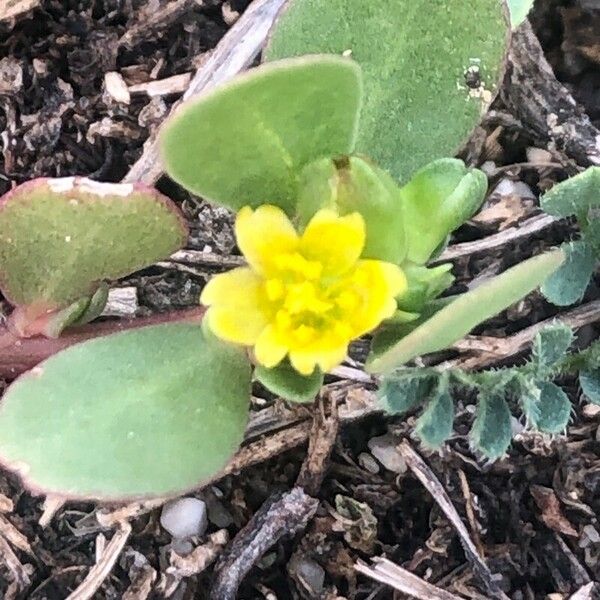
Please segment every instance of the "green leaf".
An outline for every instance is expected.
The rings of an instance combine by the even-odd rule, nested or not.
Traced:
[[[433,162],[417,172],[408,183],[401,189],[402,209],[406,226],[408,245],[407,259],[417,264],[425,264],[434,252],[452,231],[462,224],[475,213],[483,201],[487,190],[487,177],[482,171],[467,168],[461,160],[447,158]]]
[[[595,369],[591,370],[580,372],[579,381],[583,392],[590,402],[600,405],[600,369]]]
[[[600,167],[594,166],[587,169],[581,173],[556,185],[542,197],[540,203],[543,210],[548,214],[560,217],[566,217],[574,215],[586,214],[590,209],[600,207]]]
[[[516,29],[527,17],[534,4],[534,0],[507,0],[510,13],[511,23],[513,29]]]
[[[390,414],[401,414],[416,406],[428,398],[436,381],[436,375],[425,369],[410,369],[393,373],[383,379],[378,395],[381,405],[386,412]]]
[[[290,0],[275,25],[265,55],[267,60],[315,53],[350,54],[363,68],[365,83],[365,96],[357,142],[357,152],[368,156],[399,180],[407,181],[413,172],[436,158],[453,155],[468,137],[494,95],[503,70],[508,38],[508,25],[501,2],[497,0],[476,0],[467,3],[461,0]],[[466,72],[470,68],[471,87],[467,87]]]
[[[541,288],[541,292],[549,301],[558,306],[566,306],[580,301],[583,297],[588,286],[597,262],[592,247],[583,240],[579,240],[565,244],[561,247],[566,257],[564,264],[544,282]]]
[[[526,417],[528,423],[535,427],[540,418],[540,398],[541,394],[540,389],[535,381],[530,377],[522,376],[518,378],[518,398],[524,414]]]
[[[417,420],[415,430],[421,441],[429,448],[437,449],[451,436],[454,417],[454,402],[449,390],[447,378],[443,377],[439,380],[438,385],[432,394],[423,413]]]
[[[37,307],[40,313],[62,308],[94,293],[102,279],[117,279],[168,256],[182,246],[187,238],[187,228],[174,204],[154,190],[140,185],[110,184],[96,182],[82,178],[58,179],[37,179],[20,186],[3,197],[0,204],[0,277],[2,292],[13,305]]]
[[[544,381],[538,384],[540,392],[538,407],[538,414],[536,419],[531,421],[532,425],[543,432],[555,434],[564,431],[568,423],[571,413],[572,405],[566,393],[560,387],[553,383],[548,381]]]
[[[476,417],[470,433],[471,441],[474,447],[491,460],[495,460],[501,457],[507,450],[512,438],[511,415],[502,390],[498,388],[480,390]]]
[[[248,414],[251,371],[245,352],[231,345],[204,337],[200,325],[170,324],[142,328],[95,339],[72,347],[53,356],[12,384],[0,404],[0,459],[5,466],[21,475],[30,489],[36,492],[77,498],[120,499],[174,495],[198,486],[220,470],[241,443]]]
[[[420,265],[416,265],[409,263],[405,263],[402,267],[407,278],[408,286],[407,290],[398,298],[398,305],[401,310],[419,312],[423,311],[429,302],[438,296],[451,286],[455,279],[451,272],[453,265],[449,263],[442,264],[435,267],[427,267]]]
[[[299,403],[312,402],[320,391],[325,376],[317,369],[310,376],[304,376],[297,372],[291,365],[287,359],[274,368],[269,369],[259,365],[255,369],[254,374],[257,380],[270,391],[275,394],[286,400]]]
[[[572,328],[558,322],[546,327],[536,334],[532,346],[532,361],[539,375],[544,376],[561,360],[565,357],[573,341],[574,337]]]
[[[398,264],[405,258],[407,248],[406,244],[405,223],[401,210],[399,188],[389,175],[367,160],[360,157],[345,157],[336,159],[322,159],[307,166],[301,174],[297,207],[300,222],[305,225],[320,208],[332,208],[342,215],[357,212],[364,218],[366,227],[366,241],[362,258],[381,260]]]
[[[370,372],[377,373],[387,372],[405,363],[415,357],[447,348],[470,332],[474,327],[505,309],[535,289],[544,279],[558,268],[564,259],[562,252],[553,251],[529,259],[508,270],[495,278],[460,296],[450,304],[440,310],[432,317],[400,340],[385,353],[370,358],[367,363],[367,368]]]
[[[320,157],[347,154],[353,150],[362,93],[360,67],[350,60],[332,56],[313,56],[284,61],[256,68],[182,106],[162,128],[160,143],[167,173],[185,188],[210,200],[236,210],[246,205],[274,204],[283,208],[290,216],[294,214],[299,174],[304,166]]]

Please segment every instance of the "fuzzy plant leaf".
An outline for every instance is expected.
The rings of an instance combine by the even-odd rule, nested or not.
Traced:
[[[453,155],[467,138],[494,96],[503,71],[509,28],[502,2],[495,0],[477,0],[467,3],[460,0],[290,0],[273,28],[265,56],[268,61],[314,53],[349,54],[362,66],[365,82],[365,97],[356,147],[357,152],[369,156],[397,179],[405,182],[417,170],[434,159]]]
[[[408,260],[420,265],[425,264],[450,233],[473,215],[483,202],[487,189],[487,177],[483,172],[476,169],[468,169],[461,160],[445,158],[434,162],[419,170],[400,191],[401,204],[407,231]]]
[[[539,392],[538,413],[536,419],[531,420],[532,425],[542,432],[556,434],[564,431],[568,423],[571,414],[572,406],[567,394],[557,385],[549,381],[543,381],[538,384],[540,393]]]
[[[448,385],[447,378],[441,377],[435,389],[429,398],[426,407],[421,416],[417,419],[415,431],[422,442],[429,448],[437,449],[451,436],[454,417],[454,403]]]
[[[600,405],[600,368],[585,371],[581,371],[579,377],[579,381],[583,392],[590,402]]]
[[[334,159],[325,158],[308,165],[301,173],[297,206],[298,217],[302,225],[306,225],[318,210],[329,207],[342,215],[359,212],[365,221],[366,231],[366,241],[362,256],[366,258],[386,261],[398,264],[405,259],[407,248],[404,217],[401,211],[399,188],[388,174],[362,157],[342,157]]]
[[[551,215],[559,217],[567,217],[575,215],[586,215],[591,209],[600,207],[600,167],[594,165],[583,172],[556,185],[541,198],[540,205],[545,212]]]
[[[387,413],[392,414],[402,414],[413,408],[426,400],[436,385],[436,375],[425,369],[417,371],[413,370],[401,370],[391,374],[383,379],[378,393],[380,404]]]
[[[185,188],[214,202],[235,210],[247,205],[254,207],[263,204],[278,205],[293,217],[298,189],[298,174],[307,164],[321,157],[347,154],[353,150],[362,93],[360,68],[351,60],[333,56],[312,56],[283,61],[256,68],[182,106],[162,128],[160,141],[165,167],[168,174]]]
[[[254,374],[256,379],[271,392],[288,401],[302,403],[311,402],[315,399],[321,388],[325,376],[316,368],[312,375],[306,376],[302,375],[292,367],[288,360],[285,360],[274,368],[269,369],[260,365],[255,368]]]
[[[558,306],[565,306],[576,303],[582,299],[588,286],[596,265],[597,261],[593,248],[584,240],[579,240],[562,245],[562,249],[566,258],[564,264],[542,284],[541,291],[547,300]]]
[[[504,455],[512,439],[511,415],[502,390],[499,386],[480,390],[479,394],[476,417],[470,433],[471,444],[490,460],[495,460]]]
[[[244,351],[205,335],[198,324],[167,324],[118,333],[75,345],[53,356],[13,383],[0,403],[0,462],[23,477],[28,488],[36,492],[75,498],[122,500],[142,497],[175,495],[199,485],[220,470],[242,441],[249,408],[251,369]]]
[[[385,352],[371,355],[367,363],[367,370],[376,373],[389,372],[417,356],[445,349],[469,333],[474,327],[502,311],[535,289],[562,264],[564,257],[561,251],[553,251],[526,260],[473,290],[459,296],[452,302],[437,312],[429,319],[411,331]]]
[[[546,327],[536,334],[532,346],[532,362],[539,376],[543,377],[550,373],[555,365],[565,357],[574,339],[574,335],[571,328],[558,322],[554,324]]]
[[[19,306],[36,307],[41,313],[67,307],[74,302],[94,294],[102,280],[119,278],[168,256],[182,246],[187,238],[187,229],[174,203],[146,186],[98,183],[84,178],[63,178],[59,179],[37,179],[19,186],[0,199],[0,288],[11,304]]]
[[[512,29],[516,29],[520,24],[524,22],[533,6],[535,0],[507,0],[509,9]]]

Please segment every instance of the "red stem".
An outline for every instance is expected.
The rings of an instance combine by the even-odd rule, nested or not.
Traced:
[[[147,317],[98,322],[68,330],[57,339],[51,339],[43,337],[21,338],[16,338],[9,332],[5,326],[0,326],[0,378],[13,379],[34,367],[41,362],[54,354],[75,344],[97,337],[146,326],[178,322],[200,322],[205,312],[205,307],[199,306],[189,309],[157,314]]]

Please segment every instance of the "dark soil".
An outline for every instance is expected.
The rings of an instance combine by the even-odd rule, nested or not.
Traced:
[[[132,95],[130,105],[116,102],[103,88],[104,73],[118,71],[129,85],[193,71],[227,30],[221,0],[188,1],[173,19],[156,28],[139,26],[166,3],[153,0],[43,0],[41,7],[14,23],[0,24],[0,126],[3,152],[0,161],[0,194],[33,177],[81,175],[104,181],[119,181],[141,154],[144,142],[164,118],[178,94],[151,100],[146,94]],[[479,460],[469,449],[466,435],[472,422],[473,398],[459,405],[454,438],[440,454],[419,450],[448,492],[492,572],[500,575],[499,585],[512,600],[567,598],[588,582],[600,581],[600,411],[581,402],[575,382],[568,382],[576,413],[567,435],[551,439],[526,432],[519,434],[507,457],[491,465]],[[346,426],[338,437],[329,469],[319,495],[320,507],[305,534],[272,547],[244,581],[239,597],[247,600],[302,598],[377,600],[404,597],[353,572],[354,562],[383,554],[436,585],[467,598],[486,598],[465,557],[456,533],[434,500],[409,471],[390,472],[369,454],[368,441],[389,431],[399,439],[411,436],[413,416],[404,421],[376,415]],[[8,474],[0,478],[0,492],[15,503],[5,516],[28,540],[34,554],[15,550],[31,582],[22,591],[15,588],[6,556],[0,556],[0,598],[63,599],[73,591],[95,563],[99,534],[113,535],[111,528],[98,525],[93,504],[77,504],[61,509],[46,529],[39,526],[43,502],[29,495]],[[600,122],[600,10],[588,11],[593,1],[549,0],[537,8],[534,24],[559,79],[567,85],[597,126]],[[248,469],[200,493],[211,506],[209,534],[225,527],[232,538],[273,493],[292,488],[307,450],[303,447]],[[121,557],[94,598],[105,600],[166,597],[155,586],[168,569],[170,536],[158,524],[160,510],[151,510],[132,520],[134,530]],[[538,194],[567,175],[562,168],[537,167],[505,169],[498,175],[497,168],[527,161],[531,141],[517,128],[489,125],[478,164],[486,166],[494,184],[502,179],[527,183],[532,197],[517,192],[518,222],[537,213]],[[122,285],[137,285],[142,313],[194,305],[208,273],[156,268],[129,277]],[[211,208],[164,179],[158,185],[180,204],[192,227],[188,247],[227,256],[235,252],[230,216],[225,211]],[[458,260],[456,291],[464,290],[473,279],[487,278],[522,259],[575,234],[568,225],[559,225],[534,238],[482,256]],[[558,312],[536,294],[475,332],[503,337]],[[212,573],[211,569],[183,579],[171,598],[208,598]],[[492,213],[461,228],[454,241],[476,240],[508,226]],[[157,578],[150,596],[129,588],[143,570],[156,571]],[[343,519],[343,507],[358,502],[362,518]],[[598,330],[589,325],[580,332],[581,344],[598,336]],[[501,209],[508,199],[492,194],[486,207]],[[230,1],[228,8],[243,12],[248,0]],[[255,409],[274,404],[266,394]],[[591,286],[586,301],[597,296],[597,287]],[[472,506],[474,518],[471,522],[466,506]],[[137,30],[133,41],[123,36]]]

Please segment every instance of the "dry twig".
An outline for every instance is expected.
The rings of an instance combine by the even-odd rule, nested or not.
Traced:
[[[419,600],[463,600],[463,598],[442,589],[420,578],[409,571],[382,557],[374,557],[372,567],[360,562],[355,565],[355,570],[381,583],[388,585],[401,592]]]
[[[465,526],[445,490],[435,475],[423,460],[414,450],[405,439],[398,447],[408,466],[434,499],[451,523],[458,534],[466,556],[474,571],[484,585],[488,594],[492,597],[502,600],[510,599],[500,590],[493,575],[480,555]]]
[[[96,563],[90,570],[82,583],[68,596],[66,600],[90,600],[98,590],[110,573],[113,567],[124,547],[131,532],[131,525],[127,522],[122,522],[114,534],[111,540],[101,553],[99,558]]]

